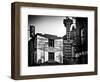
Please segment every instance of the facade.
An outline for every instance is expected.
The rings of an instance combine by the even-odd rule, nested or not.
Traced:
[[[52,63],[56,62],[57,63],[63,63],[63,39],[60,37],[58,37],[54,35],[44,34],[45,35],[38,33],[37,33],[35,37],[35,43],[34,41],[35,49],[35,54],[34,55],[35,63],[39,63],[38,64],[47,62],[50,63],[51,62]]]
[[[88,52],[88,46],[87,48],[88,44],[88,38],[87,40],[88,32],[87,34],[88,29],[87,22],[88,24],[88,19],[84,17],[85,18],[80,17],[72,18],[74,19],[74,23],[73,20],[67,17],[65,18],[63,22],[65,27],[66,27],[66,35],[63,36],[63,63],[66,64],[82,64],[86,63],[84,64],[88,63],[88,59],[87,61],[88,55],[87,56]]]
[[[73,42],[74,41],[70,39],[70,30],[72,23],[73,25],[73,20],[69,19],[71,18],[66,17],[66,20],[65,18],[63,22],[66,29],[66,35],[63,36],[63,46],[64,44],[63,51],[63,56],[64,54],[63,58],[65,58],[63,60],[64,64],[69,64],[67,63],[71,64],[69,62],[73,56],[74,54],[73,50],[74,48],[72,44]]]

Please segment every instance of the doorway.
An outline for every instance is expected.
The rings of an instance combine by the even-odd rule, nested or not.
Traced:
[[[54,61],[54,52],[49,52],[48,55],[49,55],[48,60],[50,61]]]

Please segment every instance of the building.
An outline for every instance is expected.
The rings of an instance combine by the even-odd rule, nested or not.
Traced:
[[[66,64],[75,64],[73,63],[78,64],[76,63],[80,64],[84,64],[88,63],[88,57],[87,52],[88,54],[87,50],[88,52],[88,38],[87,40],[88,32],[87,34],[88,28],[88,19],[85,17],[76,17],[72,18],[66,17],[63,22],[65,27],[66,27],[66,33],[63,37],[63,56],[64,54],[63,59],[63,63]],[[77,60],[79,61],[76,61]]]
[[[79,17],[73,17],[75,18],[65,17],[67,18],[63,20],[63,23],[66,29],[66,34],[64,36],[60,37],[59,37],[55,35],[48,34],[36,33],[35,35],[35,28],[34,26],[30,26],[30,40],[28,42],[28,54],[29,62],[28,60],[29,64],[27,65],[31,66],[40,65],[47,65],[66,64],[64,65],[73,64],[87,64],[88,62],[88,33],[87,34],[88,30],[88,19],[84,17],[85,18]]]
[[[63,41],[62,37],[58,37],[54,35],[46,34],[37,33],[35,36],[34,49],[35,47],[34,57],[35,63],[42,64],[46,62],[49,63],[55,63],[53,62],[58,63],[63,63]]]
[[[73,52],[73,45],[72,47],[73,40],[70,39],[70,28],[73,23],[73,19],[72,21],[69,17],[65,17],[67,18],[63,20],[64,25],[66,29],[66,33],[63,37],[63,46],[64,44],[63,49],[63,60],[64,64],[70,64],[70,61],[74,53]]]
[[[74,56],[72,57],[76,58],[73,60],[77,60],[75,59],[79,60],[75,63],[78,64],[76,63],[81,64],[87,64],[88,62],[88,37],[87,39],[88,33],[87,34],[88,28],[88,19],[85,17],[76,17],[75,20],[76,20],[75,23],[76,27],[75,25],[76,28],[73,27],[71,31],[70,32],[70,39],[74,41],[73,42],[72,45],[74,49],[73,48],[74,54]]]
[[[34,43],[35,31],[35,27],[32,25],[29,26],[29,32],[30,30],[29,34],[30,38],[29,36],[28,47],[28,66],[33,66],[34,64]]]
[[[76,57],[78,54],[78,63],[81,64],[87,64],[88,62],[88,18],[86,17],[77,17],[76,20],[76,28],[77,26],[76,33],[76,48],[75,46],[76,50],[76,55],[77,53]]]

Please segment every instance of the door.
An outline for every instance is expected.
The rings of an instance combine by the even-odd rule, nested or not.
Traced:
[[[49,61],[54,61],[54,52],[49,52],[48,56],[49,54]]]

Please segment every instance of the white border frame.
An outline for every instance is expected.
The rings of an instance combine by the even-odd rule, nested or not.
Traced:
[[[45,8],[33,7],[35,8],[31,7],[21,7],[20,10],[20,35],[21,33],[20,42],[20,75],[34,75],[49,74],[65,73],[86,72],[93,72],[95,71],[94,66],[95,66],[94,63],[94,38],[95,40],[94,35],[94,19],[95,21],[94,16],[95,12],[92,10],[80,10],[74,9],[76,10],[70,9],[65,9],[49,8]],[[43,15],[58,16],[71,16],[84,17],[88,17],[88,64],[76,65],[69,65],[53,66],[46,66],[32,67],[28,67],[28,29],[27,31],[28,27],[28,14],[37,15]]]

